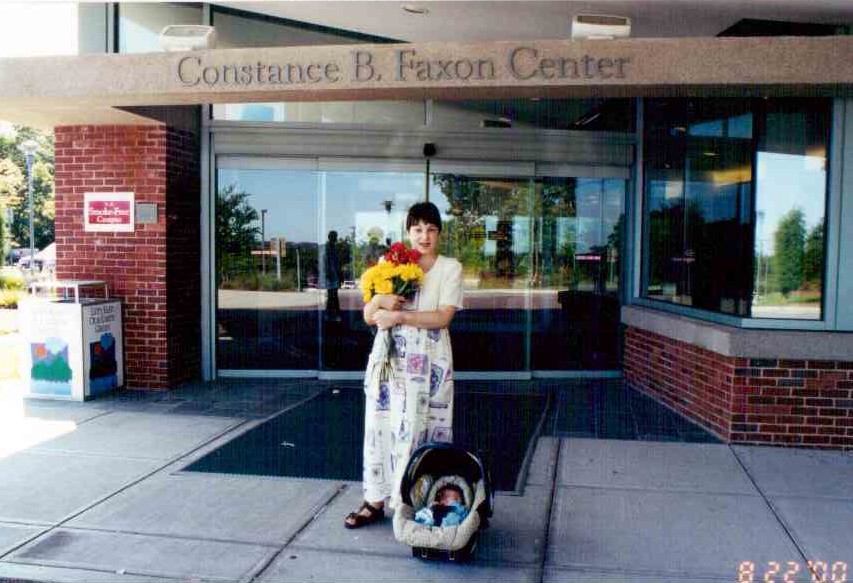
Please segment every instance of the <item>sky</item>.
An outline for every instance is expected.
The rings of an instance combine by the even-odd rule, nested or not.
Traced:
[[[11,2],[0,1],[0,57],[15,57],[78,54],[77,28],[77,6],[75,2],[60,2],[23,1]],[[10,123],[0,119],[0,135],[8,135],[13,130]]]
[[[77,54],[77,6],[75,2],[45,2],[37,1],[21,2],[5,2],[0,2],[0,57],[45,56],[54,55]]]

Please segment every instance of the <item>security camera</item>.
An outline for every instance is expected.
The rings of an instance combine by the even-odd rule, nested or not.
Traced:
[[[571,39],[606,39],[625,38],[630,36],[631,22],[629,17],[595,14],[579,14],[574,16],[571,31]]]
[[[424,157],[428,158],[433,156],[438,152],[434,143],[425,143],[423,147],[423,153]]]
[[[201,25],[168,25],[161,30],[160,37],[160,45],[163,50],[168,51],[177,51],[210,49],[215,48],[216,44],[216,35],[214,27]]]

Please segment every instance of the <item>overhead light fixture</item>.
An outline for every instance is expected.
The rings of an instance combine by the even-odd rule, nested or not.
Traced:
[[[429,13],[429,10],[425,7],[419,5],[409,4],[402,5],[402,10],[410,14],[421,15],[425,15]]]
[[[168,25],[163,28],[159,38],[161,48],[166,51],[177,51],[211,49],[215,48],[216,44],[216,33],[214,27],[201,25]]]
[[[579,14],[574,16],[572,23],[571,34],[571,39],[606,39],[625,38],[630,36],[631,24],[630,18],[621,16],[594,14]]]

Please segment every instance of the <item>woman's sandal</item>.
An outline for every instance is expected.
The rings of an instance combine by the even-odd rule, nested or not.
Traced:
[[[347,515],[344,524],[345,528],[353,529],[358,528],[382,521],[385,517],[384,512],[384,508],[377,508],[364,501],[358,510]],[[368,515],[359,514],[364,509],[368,511]]]

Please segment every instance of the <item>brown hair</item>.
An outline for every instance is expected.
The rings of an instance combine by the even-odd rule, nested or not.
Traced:
[[[406,221],[406,231],[419,222],[435,225],[441,233],[442,227],[442,223],[440,213],[436,205],[430,202],[422,202],[412,205],[409,210]]]

